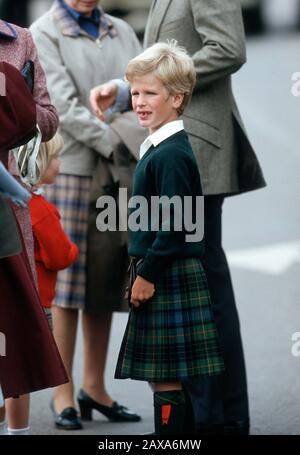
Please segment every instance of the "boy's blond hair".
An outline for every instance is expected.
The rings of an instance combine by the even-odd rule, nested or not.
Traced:
[[[53,157],[58,156],[62,149],[64,144],[63,140],[60,134],[56,133],[54,137],[50,140],[41,144],[38,155],[36,159],[36,162],[40,172],[39,184],[43,179],[44,175],[49,165],[49,164]]]
[[[130,61],[127,67],[126,78],[129,83],[132,83],[134,79],[150,74],[158,78],[172,95],[179,94],[184,94],[184,99],[178,111],[179,114],[182,114],[190,99],[196,82],[196,72],[192,58],[188,55],[186,50],[182,47],[177,46],[177,42],[173,40],[167,43],[160,42],[155,44],[147,49],[142,53]]]

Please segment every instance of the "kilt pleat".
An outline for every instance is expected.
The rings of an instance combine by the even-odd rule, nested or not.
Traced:
[[[77,261],[72,265],[66,269],[58,272],[56,291],[56,295],[53,304],[60,307],[74,309],[83,309],[85,305],[86,273],[86,261],[87,239],[90,193],[91,182],[92,178],[88,176],[77,176],[64,174],[60,174],[57,178],[55,184],[46,187],[46,198],[56,206],[60,214],[63,227],[69,238],[78,246],[79,254]]]
[[[115,374],[116,378],[123,379],[128,378],[153,382],[182,381],[195,376],[219,374],[224,370],[224,366],[211,304],[206,277],[200,260],[196,258],[174,260],[156,284],[154,297],[137,308],[131,308],[127,325],[121,346]]]

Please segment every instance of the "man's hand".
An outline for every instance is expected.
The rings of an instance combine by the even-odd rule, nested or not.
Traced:
[[[137,276],[137,277],[133,285],[131,293],[131,302],[135,307],[139,307],[141,303],[143,303],[150,299],[152,297],[153,297],[155,291],[154,284],[146,280],[140,276]]]
[[[118,87],[117,83],[113,81],[110,81],[106,83],[98,86],[92,89],[90,93],[90,103],[93,110],[95,114],[100,120],[104,121],[104,112],[109,108],[115,103],[118,91]]]

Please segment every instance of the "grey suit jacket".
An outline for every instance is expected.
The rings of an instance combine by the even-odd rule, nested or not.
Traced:
[[[186,109],[183,116],[184,124],[199,166],[204,194],[228,194],[245,192],[265,186],[263,175],[257,159],[248,139],[232,92],[231,81],[231,74],[237,71],[246,61],[244,31],[239,0],[153,0],[145,33],[145,48],[156,42],[176,39],[179,45],[184,46],[193,59],[197,74],[197,82],[190,105]]]

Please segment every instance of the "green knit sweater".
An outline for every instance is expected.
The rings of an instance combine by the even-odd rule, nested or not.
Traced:
[[[171,203],[169,211],[163,213],[163,204],[159,202],[159,217],[156,210],[151,212],[151,196],[166,196],[170,198],[177,196],[183,201],[184,196],[190,196],[190,205],[189,216],[192,212],[191,221],[195,222],[197,217],[196,204],[196,196],[201,196],[202,192],[199,172],[196,161],[185,131],[180,131],[163,141],[156,147],[152,146],[145,154],[139,162],[135,171],[132,196],[143,196],[148,203],[139,205],[134,208],[129,208],[129,255],[144,259],[138,268],[138,274],[151,282],[155,283],[172,260],[180,258],[201,257],[204,251],[204,241],[187,241],[186,235],[193,234],[191,230],[185,228],[184,217],[187,213],[186,204],[182,204],[184,210],[176,210]],[[175,229],[177,221],[182,221],[183,228],[179,231]],[[132,220],[140,221],[140,225],[132,229]],[[151,230],[151,223],[159,227]],[[165,228],[169,222],[169,228]],[[167,212],[167,217],[163,214]],[[138,213],[142,216],[137,217]]]

